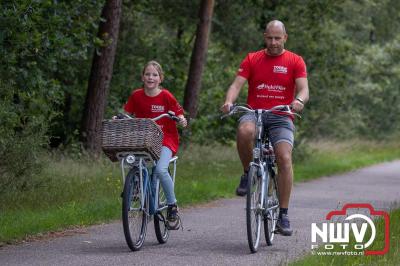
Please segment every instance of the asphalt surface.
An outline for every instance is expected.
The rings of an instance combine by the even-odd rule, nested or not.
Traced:
[[[122,226],[120,220],[110,224],[99,225],[86,228],[83,232],[69,236],[31,242],[0,248],[0,265],[59,265],[173,265],[283,265],[310,252],[311,240],[311,223],[323,222],[327,213],[332,210],[340,209],[346,203],[370,203],[377,209],[387,211],[400,202],[400,161],[395,161],[365,168],[341,175],[326,177],[316,180],[298,184],[294,186],[289,214],[294,232],[291,238],[277,235],[272,246],[267,246],[264,238],[257,254],[250,253],[247,243],[245,217],[245,198],[239,198],[219,200],[206,205],[181,210],[181,216],[183,220],[183,230],[173,231],[167,243],[163,245],[158,244],[155,236],[152,221],[148,226],[148,233],[142,250],[138,252],[131,252],[125,242]]]

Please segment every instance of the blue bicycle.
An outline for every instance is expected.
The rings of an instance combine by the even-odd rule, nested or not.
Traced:
[[[122,178],[124,186],[122,194],[122,218],[124,234],[127,244],[132,251],[139,251],[143,245],[146,235],[148,222],[154,216],[154,226],[157,239],[160,244],[166,243],[169,237],[169,230],[176,230],[182,225],[179,217],[174,225],[167,221],[167,202],[165,194],[158,178],[153,177],[152,170],[155,166],[157,162],[157,153],[147,147],[150,141],[150,146],[161,146],[162,136],[162,130],[153,122],[159,119],[166,117],[177,121],[178,119],[173,112],[169,112],[152,119],[138,119],[132,118],[126,115],[123,119],[114,122],[110,120],[103,122],[103,149],[112,161],[120,161],[122,173]],[[177,155],[170,160],[170,173],[174,183],[175,183]],[[107,153],[108,146],[113,146],[113,154]],[[129,130],[124,128],[128,124]],[[147,125],[152,127],[144,129]],[[139,145],[136,141],[137,139],[141,144]]]

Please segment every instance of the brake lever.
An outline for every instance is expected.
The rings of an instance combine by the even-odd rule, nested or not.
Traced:
[[[175,114],[176,113],[172,111],[168,111],[167,113],[172,119],[173,120],[177,122],[181,121],[180,120]]]

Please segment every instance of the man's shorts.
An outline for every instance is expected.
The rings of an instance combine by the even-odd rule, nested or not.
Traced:
[[[288,142],[293,148],[295,127],[291,118],[287,116],[272,114],[274,113],[268,113],[263,115],[263,119],[264,127],[269,133],[269,137],[271,142],[273,146],[280,142]],[[239,118],[239,124],[245,122],[251,122],[256,123],[256,119],[254,113],[247,113]]]

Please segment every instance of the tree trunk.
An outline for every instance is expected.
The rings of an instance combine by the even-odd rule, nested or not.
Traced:
[[[101,132],[102,122],[107,101],[109,87],[112,75],[113,67],[117,44],[120,20],[122,9],[122,0],[107,0],[103,8],[101,16],[102,20],[100,23],[97,37],[103,41],[103,44],[95,51],[93,59],[86,97],[82,122],[81,135],[84,146],[92,155],[98,155],[101,150]]]
[[[198,98],[201,86],[201,80],[204,66],[206,62],[206,59],[208,44],[210,30],[214,5],[214,0],[202,0],[200,9],[199,14],[199,23],[197,27],[196,38],[195,43],[192,54],[189,72],[188,79],[185,89],[184,102],[184,109],[189,113],[189,117],[192,118],[196,117],[198,109]]]

